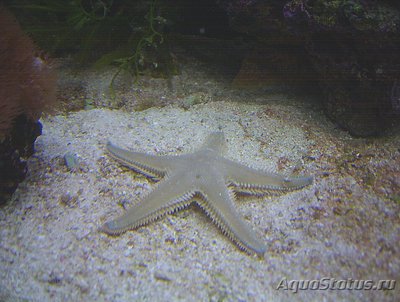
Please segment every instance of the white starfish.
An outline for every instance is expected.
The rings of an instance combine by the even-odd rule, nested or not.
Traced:
[[[253,251],[258,254],[264,254],[266,247],[256,237],[254,233],[246,223],[241,220],[233,205],[234,191],[261,196],[270,193],[282,193],[302,188],[312,183],[312,177],[287,177],[250,168],[227,159],[221,156],[225,140],[222,132],[216,132],[209,135],[204,144],[197,152],[183,155],[158,156],[124,150],[109,143],[106,145],[111,156],[123,164],[149,177],[156,178],[165,178],[159,184],[157,188],[146,196],[139,205],[130,209],[122,216],[106,223],[100,230],[111,235],[117,235],[130,229],[134,229],[148,223],[165,215],[181,209],[189,205],[195,200],[230,239],[234,241],[239,247],[249,252]]]

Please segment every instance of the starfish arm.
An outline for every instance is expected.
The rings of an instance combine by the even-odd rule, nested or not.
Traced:
[[[221,154],[225,146],[225,137],[223,132],[216,131],[218,132],[212,132],[206,139],[203,144],[201,149],[199,150],[211,150]]]
[[[171,156],[163,156],[149,155],[149,154],[131,151],[126,150],[114,145],[110,141],[107,144],[107,150],[110,155],[115,159],[124,165],[144,175],[149,177],[158,179],[163,177],[171,167],[171,163],[175,157]]]
[[[254,169],[240,164],[224,158],[222,160],[224,163],[222,169],[226,179],[235,187],[235,191],[251,194],[260,195],[279,193],[301,189],[306,186],[312,184],[313,177],[309,176],[289,177],[282,175],[265,171]]]
[[[108,222],[103,225],[100,230],[111,235],[117,235],[124,232],[141,226],[149,223],[165,215],[181,209],[189,205],[194,194],[193,190],[184,191],[180,188],[189,188],[188,184],[183,180],[176,176],[172,176],[168,179],[161,182],[157,188],[146,196],[139,205],[133,207],[120,217],[114,220]]]
[[[211,218],[222,230],[225,234],[241,248],[249,252],[253,251],[259,255],[263,255],[266,249],[264,245],[257,239],[255,234],[246,223],[242,221],[233,205],[234,193],[227,188],[221,175],[220,181],[207,183],[201,191],[200,189],[201,198],[198,202],[199,204]]]

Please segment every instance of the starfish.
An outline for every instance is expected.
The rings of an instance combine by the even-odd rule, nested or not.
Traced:
[[[110,235],[118,235],[128,230],[134,229],[149,223],[163,216],[184,208],[195,201],[233,242],[248,253],[265,254],[266,248],[246,223],[242,221],[234,207],[235,192],[262,196],[267,194],[282,193],[299,189],[312,183],[312,177],[288,177],[251,168],[222,157],[223,148],[225,144],[224,133],[215,131],[208,136],[203,146],[197,151],[191,154],[159,156],[125,150],[118,147],[108,141],[107,148],[110,155],[124,165],[148,177],[155,179],[165,178],[159,184],[157,188],[149,193],[140,204],[130,209],[122,216],[103,225],[100,230]]]

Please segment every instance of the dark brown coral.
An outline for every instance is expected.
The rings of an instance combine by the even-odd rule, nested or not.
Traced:
[[[49,107],[54,103],[56,91],[56,78],[51,66],[47,63],[38,55],[39,51],[35,46],[32,40],[24,33],[15,19],[5,8],[0,6],[0,62],[1,66],[0,85],[0,135],[6,135],[11,129],[13,121],[18,115],[23,114],[34,121],[38,120],[43,110]]]
[[[1,68],[0,79],[0,204],[5,201],[13,193],[19,182],[23,179],[26,172],[26,166],[19,156],[30,156],[33,152],[33,145],[37,136],[41,134],[41,126],[38,120],[44,110],[51,108],[56,98],[56,77],[51,65],[39,56],[39,51],[35,46],[32,40],[23,32],[18,23],[5,7],[0,6],[0,64]]]

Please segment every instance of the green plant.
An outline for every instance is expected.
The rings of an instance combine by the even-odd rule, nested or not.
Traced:
[[[134,40],[135,47],[132,55],[113,60],[118,65],[119,69],[114,75],[110,84],[110,90],[114,96],[114,89],[113,89],[115,80],[122,71],[128,72],[136,79],[140,72],[142,67],[145,67],[145,55],[144,50],[147,48],[152,48],[157,50],[164,41],[164,36],[155,27],[162,27],[166,23],[166,19],[165,19],[156,13],[156,8],[157,0],[152,0],[149,6],[148,12],[144,18],[147,21],[143,27],[134,28],[140,38]],[[157,62],[153,62],[154,65],[158,64]]]
[[[125,0],[116,1],[112,0],[18,0],[9,2],[9,7],[13,9],[24,28],[34,39],[40,47],[54,55],[71,55],[80,64],[90,62],[95,62],[95,67],[100,67],[112,64],[119,68],[110,81],[110,94],[115,95],[113,87],[116,79],[123,71],[128,72],[136,79],[139,74],[146,69],[158,70],[159,74],[165,73],[168,77],[174,72],[173,61],[165,42],[164,27],[167,21],[161,15],[161,6],[157,0],[141,0],[137,1]],[[170,10],[170,6],[164,3],[163,9]]]
[[[24,30],[31,34],[36,43],[43,49],[51,53],[61,53],[75,51],[84,59],[84,54],[98,46],[100,41],[99,37],[103,35],[102,43],[106,44],[109,42],[104,38],[104,34],[110,37],[110,30],[107,30],[107,26],[112,24],[116,25],[117,22],[122,23],[121,16],[112,12],[114,0],[75,0],[71,1],[53,0],[41,0],[37,1],[29,0],[10,1],[9,7],[12,9],[23,26]]]

